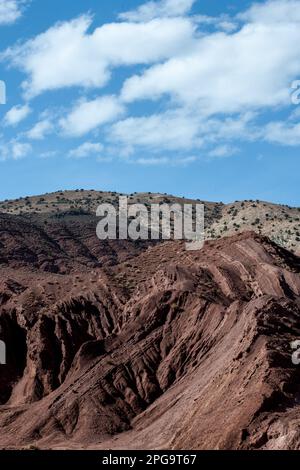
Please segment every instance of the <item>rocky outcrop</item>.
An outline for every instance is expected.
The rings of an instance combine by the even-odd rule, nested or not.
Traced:
[[[0,303],[0,320],[1,336],[9,346],[7,366],[0,366],[7,376],[1,376],[0,445],[6,448],[34,445],[43,448],[142,448],[211,449],[299,448],[300,435],[297,429],[300,413],[300,370],[292,364],[290,342],[300,337],[300,261],[298,257],[279,247],[268,239],[249,232],[231,238],[208,242],[200,252],[187,252],[181,242],[171,242],[143,248],[124,261],[119,260],[111,265],[101,264],[95,248],[96,266],[79,269],[77,262],[64,273],[45,272],[43,264],[32,269],[31,261],[16,269],[14,260],[1,268]],[[56,260],[56,252],[50,255]]]

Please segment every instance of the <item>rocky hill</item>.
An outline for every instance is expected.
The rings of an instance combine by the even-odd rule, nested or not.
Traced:
[[[117,242],[105,245],[95,237],[93,221],[75,216],[43,220],[33,214],[31,218],[3,214],[0,219],[0,336],[7,344],[7,365],[0,366],[0,448],[101,449],[159,448],[180,449],[298,449],[300,445],[299,367],[292,364],[290,342],[300,337],[300,258],[255,232],[247,232],[223,239],[208,241],[202,251],[186,252],[184,243],[172,241],[153,245]]]
[[[262,201],[243,201],[226,204],[181,198],[166,194],[134,193],[129,196],[129,203],[143,203],[147,204],[156,203],[198,203],[203,202],[205,206],[206,239],[216,239],[246,231],[255,231],[260,234],[265,235],[278,244],[300,255],[300,208],[295,208],[283,205],[274,204]],[[77,190],[75,191],[62,191],[38,196],[22,198],[15,200],[0,202],[0,212],[12,215],[22,215],[33,223],[36,219],[29,218],[38,215],[44,220],[54,220],[65,215],[95,215],[98,205],[104,202],[109,202],[117,207],[120,193],[110,192]]]

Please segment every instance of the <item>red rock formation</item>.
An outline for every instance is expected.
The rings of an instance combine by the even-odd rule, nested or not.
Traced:
[[[206,244],[200,252],[187,252],[181,242],[169,242],[155,246],[132,246],[123,262],[124,245],[114,244],[109,265],[103,261],[104,248],[94,235],[86,233],[80,240],[72,233],[69,238],[62,234],[65,228],[52,228],[29,231],[29,239],[19,234],[16,226],[10,224],[10,237],[1,231],[0,334],[7,344],[8,365],[1,366],[0,399],[0,446],[6,448],[21,448],[32,444],[42,448],[144,448],[211,449],[294,448],[300,447],[300,434],[297,429],[300,415],[300,369],[292,364],[290,342],[300,337],[300,258],[257,235],[248,233]]]

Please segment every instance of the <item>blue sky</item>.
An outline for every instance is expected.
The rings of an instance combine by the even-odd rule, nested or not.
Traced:
[[[125,192],[152,191],[226,202],[242,199],[260,199],[300,206],[299,178],[300,106],[296,88],[293,101],[291,84],[300,78],[300,0],[251,1],[191,0],[159,0],[150,2],[118,0],[107,2],[96,0],[0,0],[0,79],[6,82],[8,102],[0,107],[0,199],[36,194],[62,189],[83,188]]]

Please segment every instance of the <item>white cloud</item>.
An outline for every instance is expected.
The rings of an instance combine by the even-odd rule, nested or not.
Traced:
[[[228,21],[230,20],[220,18],[220,19],[217,20],[216,25],[219,29],[229,33],[235,31],[237,28],[237,24],[233,21]]]
[[[71,150],[68,155],[73,158],[84,158],[89,156],[92,154],[99,154],[103,151],[104,147],[101,143],[99,143],[85,142],[76,148]]]
[[[150,158],[138,158],[138,159],[133,161],[133,163],[137,163],[138,165],[147,166],[161,166],[168,165],[170,162],[170,158],[166,157],[160,157],[152,158],[154,157]]]
[[[186,106],[197,105],[205,114],[242,112],[248,109],[257,109],[290,105],[290,84],[300,73],[300,56],[299,52],[300,32],[298,17],[300,17],[300,1],[282,1],[280,2],[269,2],[245,13],[245,18],[249,18],[249,22],[233,33],[220,31],[200,36],[191,46],[186,54],[176,55],[163,63],[154,65],[143,72],[126,80],[122,92],[122,99],[126,102],[148,99],[158,99],[165,95]],[[288,6],[293,6],[289,14]]]
[[[291,22],[290,23],[300,22],[300,15],[299,0],[270,0],[263,3],[256,3],[251,6],[247,11],[238,15],[238,18],[244,21],[266,24],[283,23]]]
[[[295,112],[288,122],[272,122],[265,126],[255,124],[262,115],[266,120],[277,121],[270,113],[291,105],[291,82],[300,77],[300,0],[274,0],[254,4],[241,15],[210,17],[204,15],[186,16],[193,4],[194,0],[162,0],[149,1],[135,10],[120,14],[120,22],[106,24],[92,29],[92,16],[84,15],[71,21],[58,23],[33,39],[9,49],[1,56],[27,75],[23,87],[28,98],[32,98],[46,91],[75,86],[82,87],[85,92],[108,85],[114,67],[139,66],[134,76],[130,76],[130,69],[119,96],[102,96],[95,99],[84,97],[62,118],[61,109],[57,110],[56,121],[51,110],[27,133],[27,137],[34,139],[42,138],[53,129],[57,119],[61,135],[68,137],[81,137],[105,125],[106,144],[121,157],[140,164],[169,164],[170,160],[179,162],[180,158],[187,163],[194,161],[188,156],[201,150],[201,156],[224,157],[237,152],[236,142],[258,140],[287,145],[300,145],[300,126]],[[130,104],[140,100],[160,100],[155,114],[134,114],[124,117],[125,112],[130,112]],[[70,157],[82,158],[90,154],[97,154],[103,150],[101,145],[89,141],[70,151]]]
[[[113,147],[112,154],[121,158],[129,163],[136,163],[140,165],[167,165],[186,166],[200,159],[205,160],[213,158],[223,158],[235,155],[240,151],[235,142],[244,140],[250,142],[263,139],[261,129],[255,125],[256,113],[246,113],[227,117],[221,116],[208,118],[202,115],[200,110],[187,111],[181,108],[159,114],[134,118],[128,118],[113,124],[108,134],[108,139]]]
[[[11,108],[6,114],[4,118],[4,124],[10,126],[15,126],[25,119],[27,118],[27,117],[31,112],[31,108],[26,104],[24,105],[18,105]]]
[[[17,142],[13,142],[11,146],[12,158],[16,160],[23,158],[28,155],[31,151],[32,149],[31,145],[27,143]]]
[[[24,4],[24,1],[12,0],[0,0],[0,25],[12,24],[13,23],[22,16],[22,4]]]
[[[208,33],[207,29],[210,28],[210,33],[213,31],[217,31],[221,32],[224,31],[227,33],[231,33],[239,29],[240,21],[236,17],[232,17],[227,14],[222,13],[218,16],[212,16],[197,14],[192,17],[193,21],[198,25],[200,30],[203,34]],[[204,31],[206,27],[206,32]]]
[[[169,157],[162,157],[152,158],[154,157],[146,158],[139,158],[133,162],[143,166],[166,166],[164,165],[173,166],[185,166],[194,162],[197,161],[197,157],[193,156],[189,156],[187,157],[175,157],[177,158]]]
[[[161,0],[159,1],[151,1],[144,4],[135,10],[134,10],[119,14],[119,18],[123,20],[142,22],[151,20],[155,18],[162,17],[171,17],[182,16],[188,13],[192,7],[196,0]]]
[[[53,130],[53,125],[51,121],[47,119],[45,119],[36,123],[32,129],[31,129],[27,132],[27,136],[29,139],[36,140],[42,140],[48,134]]]
[[[82,136],[104,124],[105,124],[114,120],[124,113],[124,107],[115,96],[103,96],[91,101],[79,101],[67,117],[60,119],[60,125],[64,134],[68,136],[78,137]]]
[[[236,154],[239,150],[235,147],[229,145],[223,144],[225,145],[220,145],[214,148],[208,152],[208,156],[211,157],[216,158],[220,158],[232,156]]]
[[[277,122],[270,122],[262,131],[263,135],[262,137],[269,142],[283,145],[288,146],[296,146],[300,145],[300,123],[295,123],[295,124],[279,121]]]
[[[179,153],[182,158],[186,158],[185,153],[201,149],[201,153],[209,152],[207,148],[215,146],[211,156],[224,156],[237,150],[232,142],[242,139],[250,141],[261,138],[261,133],[256,128],[254,122],[256,115],[252,113],[246,113],[230,117],[217,117],[209,118],[201,114],[201,110],[194,109],[189,111],[186,109],[180,108],[153,115],[134,118],[130,117],[113,124],[108,135],[109,141],[117,146],[118,154],[126,158],[133,158],[135,154],[139,156],[141,149],[144,153],[142,158],[158,158],[152,154],[172,152],[174,160]]]
[[[0,161],[8,160],[9,159],[18,160],[23,158],[29,154],[32,150],[32,146],[31,145],[27,143],[21,142],[15,139],[12,140],[6,143],[2,141],[0,148]]]
[[[237,114],[233,116],[219,116],[208,119],[204,119],[200,130],[208,144],[212,143],[218,146],[235,141],[242,140],[251,142],[260,138],[260,131],[256,128],[255,120],[258,114],[247,112],[245,113]]]
[[[28,97],[33,97],[47,90],[53,90],[65,87],[78,86],[87,88],[104,86],[110,78],[110,74],[113,67],[141,64],[149,64],[169,58],[180,50],[184,50],[192,40],[194,29],[192,22],[185,18],[158,19],[145,23],[116,23],[106,24],[89,33],[92,22],[91,17],[85,15],[69,22],[59,23],[49,29],[32,40],[6,50],[2,57],[18,68],[25,72],[28,78],[22,85]]]
[[[131,117],[116,123],[111,127],[110,137],[112,141],[121,143],[125,148],[136,147],[142,147],[151,149],[152,151],[167,150],[186,150],[196,146],[201,146],[202,140],[198,137],[199,129],[199,125],[198,118],[191,115],[187,115],[184,111],[179,110],[154,115],[135,118]]]

